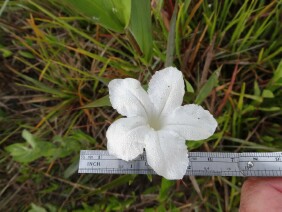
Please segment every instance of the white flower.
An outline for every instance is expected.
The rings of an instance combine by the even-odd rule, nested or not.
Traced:
[[[109,92],[111,104],[120,114],[127,118],[121,118],[114,122],[109,128],[106,135],[108,141],[107,147],[110,154],[127,161],[135,159],[139,155],[143,153],[145,147],[147,157],[147,161],[151,168],[158,174],[168,179],[182,179],[185,174],[188,164],[187,148],[185,144],[185,140],[199,140],[206,139],[214,133],[217,123],[211,114],[200,106],[193,104],[181,106],[184,94],[184,83],[182,73],[173,67],[169,67],[155,73],[149,83],[148,93],[142,88],[139,81],[131,78],[112,80],[109,84]]]

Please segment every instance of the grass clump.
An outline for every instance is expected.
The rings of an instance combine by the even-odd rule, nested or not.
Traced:
[[[34,0],[26,1],[17,0],[0,3],[3,10],[0,23],[0,51],[1,55],[0,78],[0,210],[23,211],[85,211],[140,210],[145,208],[149,211],[160,210],[169,210],[232,211],[238,209],[242,179],[233,177],[186,177],[181,181],[174,182],[165,180],[158,176],[124,175],[77,175],[79,149],[105,149],[106,145],[105,133],[108,126],[118,116],[109,105],[107,84],[111,79],[131,77],[141,80],[145,85],[153,73],[162,68],[167,61],[180,69],[185,76],[187,92],[184,99],[185,103],[195,102],[201,104],[216,116],[219,126],[215,135],[206,141],[187,142],[190,151],[230,151],[234,152],[255,151],[281,151],[281,142],[282,72],[281,2],[277,1],[268,2],[264,1],[197,1],[152,1],[149,18],[152,31],[143,32],[135,25],[118,32],[112,30],[70,7],[63,7],[57,1],[51,0],[42,2]],[[153,39],[148,48],[141,45],[142,33],[148,33]],[[178,11],[172,18],[175,7]],[[168,54],[171,58],[166,60]]]

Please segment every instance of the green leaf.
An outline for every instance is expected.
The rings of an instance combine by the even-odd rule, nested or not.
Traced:
[[[273,78],[271,80],[268,86],[266,87],[270,90],[273,91],[280,87],[282,87],[282,62],[281,60],[278,66],[274,72]]]
[[[67,156],[71,154],[76,151],[79,151],[81,146],[80,145],[77,141],[70,139],[66,139],[63,144],[61,148],[59,157],[61,157],[62,158]]]
[[[254,82],[254,95],[256,96],[260,96],[261,92],[257,81],[256,79]]]
[[[65,5],[69,6],[73,9],[82,14],[92,19],[92,20],[106,28],[110,29],[117,32],[124,32],[124,29],[128,26],[130,18],[131,8],[131,0],[83,0],[79,1],[75,0],[64,0]]]
[[[38,151],[40,151],[41,156],[48,157],[52,157],[52,158],[58,154],[60,149],[53,144],[54,143],[43,141],[38,141],[37,144]]]
[[[147,178],[151,183],[153,179],[152,180],[152,175],[151,174],[147,174]]]
[[[79,164],[79,157],[77,156],[73,162],[68,166],[64,172],[63,176],[65,177],[63,178],[68,178],[73,175],[73,174],[77,172]]]
[[[29,52],[25,51],[18,51],[19,54],[24,57],[28,59],[34,59],[35,58],[34,55]]]
[[[28,163],[33,161],[41,157],[41,156],[40,152],[38,148],[35,149],[29,148],[27,144],[25,143],[18,143],[10,145],[4,149],[9,152],[11,152],[10,153],[15,161],[23,163]]]
[[[169,191],[171,187],[175,184],[175,181],[171,180],[168,180],[164,178],[162,178],[161,187],[159,194],[159,198],[160,202],[162,202],[166,200],[169,196]]]
[[[219,77],[222,66],[220,66],[210,77],[208,80],[200,90],[196,98],[195,103],[197,104],[201,104],[206,98],[210,93],[214,87],[218,85],[218,77]]]
[[[274,98],[275,97],[271,90],[264,89],[262,93],[262,97],[265,98]]]
[[[186,80],[185,81],[186,91],[192,93],[194,93],[194,90],[191,84]]]
[[[176,34],[175,35],[176,27],[176,22],[178,10],[178,8],[177,3],[174,8],[172,16],[170,22],[169,32],[168,36],[167,49],[166,56],[165,67],[168,67],[173,65],[174,54],[175,46],[176,38],[175,40]]]
[[[0,44],[0,51],[2,52],[2,56],[5,58],[6,58],[12,55],[13,53],[13,52],[9,50],[2,47],[1,46]]]
[[[282,61],[281,61],[278,66],[276,70],[275,69],[274,74],[272,80],[275,82],[280,81],[278,80],[282,78]]]
[[[162,212],[166,212],[167,211],[166,207],[162,204],[160,205],[159,205],[155,211]]]
[[[74,140],[78,141],[83,144],[81,145],[88,146],[89,144],[91,145],[95,145],[96,143],[96,139],[88,134],[80,130],[75,130],[71,132],[70,138]]]
[[[36,205],[33,203],[31,203],[31,209],[27,211],[30,212],[47,212],[46,209],[43,208],[43,207]]]
[[[25,130],[23,130],[22,135],[26,142],[24,143],[17,143],[10,145],[5,148],[12,156],[15,161],[17,161],[21,163],[28,163],[33,161],[41,157],[53,157],[57,154],[60,149],[56,148],[56,146],[52,143],[44,141],[40,141],[33,136],[29,131]]]
[[[281,107],[274,106],[272,107],[267,107],[269,108],[263,107],[256,108],[253,110],[258,110],[268,112],[272,112],[281,111],[282,109]]]
[[[190,142],[192,141],[186,141],[186,144],[190,152],[191,149],[192,150],[196,149],[202,146],[203,146],[203,144],[208,142],[208,140],[206,139],[204,140],[199,140]]]
[[[98,107],[111,106],[110,99],[109,100],[109,95],[107,95],[103,97],[95,100],[94,101],[87,104],[82,107],[83,108],[93,108]]]
[[[22,136],[27,142],[28,143],[33,147],[31,148],[35,148],[36,146],[35,138],[34,137],[30,132],[24,129],[22,132]]]
[[[152,56],[152,37],[151,16],[151,12],[150,1],[148,0],[138,1],[140,0],[132,0],[131,5],[131,15],[127,33],[129,39],[131,43],[135,48],[138,51],[142,51],[138,53],[144,54],[144,58],[147,63],[150,63]]]

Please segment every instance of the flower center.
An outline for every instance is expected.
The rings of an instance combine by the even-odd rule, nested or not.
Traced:
[[[148,123],[152,129],[154,129],[156,131],[160,130],[162,128],[162,124],[161,119],[157,117],[158,118],[150,118],[149,122]]]

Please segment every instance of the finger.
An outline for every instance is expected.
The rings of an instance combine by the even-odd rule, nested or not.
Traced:
[[[248,178],[244,183],[242,188],[241,193],[240,212],[250,212],[254,211],[259,212],[265,212],[263,211],[271,212],[282,211],[282,178]]]

